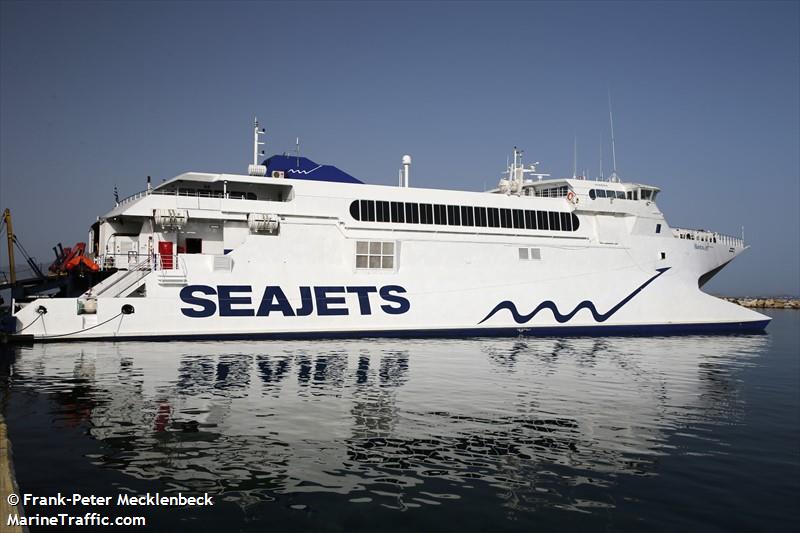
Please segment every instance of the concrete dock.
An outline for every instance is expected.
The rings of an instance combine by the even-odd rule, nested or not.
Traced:
[[[21,533],[25,530],[20,526],[11,526],[7,525],[9,515],[24,516],[21,505],[10,505],[7,498],[11,494],[20,494],[15,478],[12,460],[11,445],[8,439],[4,417],[0,413],[0,530],[4,533]]]

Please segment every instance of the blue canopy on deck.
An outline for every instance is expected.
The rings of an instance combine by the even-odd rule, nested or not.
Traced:
[[[273,155],[262,163],[267,169],[267,176],[271,176],[273,171],[283,171],[286,178],[345,183],[352,183],[363,184],[363,182],[332,165],[321,165],[307,158],[303,157],[283,155]]]

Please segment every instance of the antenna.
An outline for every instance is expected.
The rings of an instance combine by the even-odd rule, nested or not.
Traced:
[[[574,134],[573,158],[573,179],[577,179],[577,136],[578,135]]]
[[[300,148],[300,144],[299,137],[296,137],[296,163],[298,168],[299,168]]]
[[[601,182],[604,178],[603,159],[603,141],[602,136],[601,134],[600,143],[600,151],[599,155],[600,169],[599,178]]]
[[[615,153],[615,140],[613,122],[613,116],[610,89],[608,91],[609,117],[610,117],[611,140],[612,154],[612,171],[611,180],[615,182],[619,181],[617,174],[616,160]]]

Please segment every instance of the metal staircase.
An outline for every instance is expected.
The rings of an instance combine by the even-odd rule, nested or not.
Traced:
[[[126,270],[118,271],[90,289],[87,293],[95,297],[112,298],[123,296],[128,290],[132,289],[152,271],[152,263],[149,257]]]
[[[182,287],[188,285],[187,272],[183,257],[177,256],[168,256],[169,263],[165,269],[165,262],[163,256],[158,256],[158,282],[160,286]]]

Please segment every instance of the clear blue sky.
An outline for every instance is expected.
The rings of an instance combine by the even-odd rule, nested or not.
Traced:
[[[244,172],[251,153],[251,120],[257,114],[269,130],[267,152],[290,151],[300,135],[304,156],[338,166],[369,183],[395,183],[401,154],[413,154],[412,185],[477,190],[495,184],[514,144],[555,175],[571,175],[573,133],[578,132],[579,166],[597,175],[601,137],[609,173],[607,89],[613,93],[619,171],[623,178],[661,186],[660,205],[672,226],[706,228],[738,235],[743,224],[752,249],[731,264],[707,287],[714,292],[734,294],[800,294],[800,43],[798,2],[484,3],[390,3],[32,2],[1,1],[0,6],[0,206],[13,209],[16,233],[38,260],[50,260],[52,244],[85,240],[90,222],[112,207],[115,183],[123,196],[144,189],[146,174],[158,181],[186,170]]]

